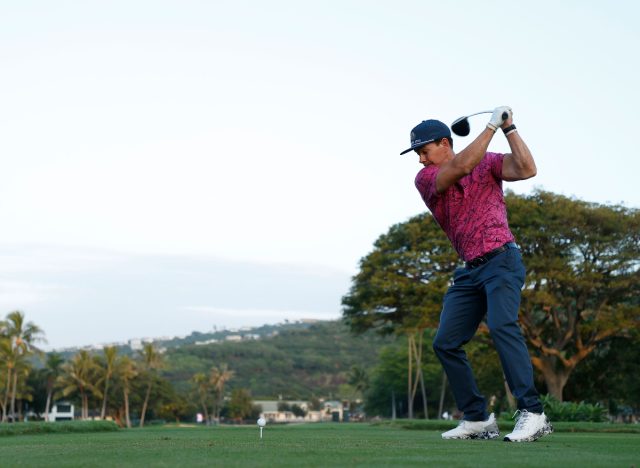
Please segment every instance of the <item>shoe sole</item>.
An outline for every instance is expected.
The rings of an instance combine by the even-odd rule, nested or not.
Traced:
[[[467,436],[451,437],[446,437],[448,438],[443,437],[443,440],[484,440],[495,439],[499,437],[499,432],[495,431],[486,431],[479,433],[471,434]]]
[[[553,433],[553,426],[548,422],[541,430],[535,433],[531,436],[527,438],[521,439],[511,439],[506,435],[503,440],[506,442],[531,442],[535,441],[544,436]]]

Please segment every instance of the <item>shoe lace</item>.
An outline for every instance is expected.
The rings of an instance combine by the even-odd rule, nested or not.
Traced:
[[[526,410],[517,410],[514,414],[512,418],[513,419],[518,418],[515,425],[514,430],[514,432],[522,429],[526,424],[526,422],[531,414]]]

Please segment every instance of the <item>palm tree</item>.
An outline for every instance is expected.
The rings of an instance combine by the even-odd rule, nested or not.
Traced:
[[[14,311],[7,314],[6,319],[1,323],[0,328],[3,334],[9,341],[9,352],[7,353],[7,386],[5,390],[5,394],[3,414],[3,421],[6,421],[7,416],[6,411],[7,401],[10,391],[11,413],[15,419],[15,403],[17,391],[17,380],[16,367],[27,355],[42,352],[33,344],[38,341],[45,341],[42,330],[32,322],[25,322],[23,313],[19,311]]]
[[[129,409],[129,395],[131,388],[131,380],[137,376],[138,374],[135,364],[128,356],[124,356],[116,360],[114,371],[114,377],[122,383],[125,412],[125,420],[127,428],[131,428],[130,414]]]
[[[47,395],[45,409],[45,421],[48,421],[49,414],[54,391],[57,378],[61,373],[64,360],[61,355],[54,353],[49,353],[47,357],[44,370],[44,376],[46,380]]]
[[[153,385],[157,370],[163,366],[163,357],[155,348],[152,343],[148,343],[143,346],[142,355],[143,367],[146,372],[148,380],[147,388],[143,404],[139,426],[143,427],[151,391]]]
[[[73,393],[79,393],[82,405],[82,419],[88,418],[88,401],[90,392],[96,395],[102,396],[95,384],[96,378],[96,369],[95,362],[87,351],[81,349],[72,359],[63,366],[63,372],[58,378],[58,383],[62,390],[62,395],[67,396]]]
[[[194,386],[204,413],[205,420],[207,425],[211,423],[209,414],[208,410],[207,399],[211,390],[211,386],[210,382],[207,377],[204,373],[196,373],[191,379]]]
[[[225,364],[221,364],[219,368],[215,367],[211,368],[210,382],[214,389],[215,395],[215,403],[214,412],[216,421],[219,421],[224,395],[224,385],[236,374],[229,369],[226,363]]]
[[[109,386],[113,373],[117,355],[117,348],[114,346],[107,346],[103,348],[104,358],[104,373],[103,377],[104,381],[103,395],[103,399],[101,413],[101,419],[104,419],[106,414],[107,402]]]
[[[2,422],[7,422],[9,400],[11,385],[13,370],[15,366],[15,359],[16,354],[11,345],[11,341],[6,337],[0,337],[0,363],[2,363],[5,370],[2,380],[4,384],[4,395],[1,402],[2,404]]]

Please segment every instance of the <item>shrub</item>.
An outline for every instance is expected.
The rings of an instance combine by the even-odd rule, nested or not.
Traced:
[[[61,421],[59,422],[28,422],[4,424],[0,424],[0,436],[35,434],[56,433],[82,433],[97,432],[116,431],[120,429],[114,421]]]
[[[550,395],[543,395],[541,399],[543,403],[545,414],[553,421],[578,421],[601,422],[606,419],[606,411],[604,407],[598,403],[592,404],[581,402],[561,402]]]

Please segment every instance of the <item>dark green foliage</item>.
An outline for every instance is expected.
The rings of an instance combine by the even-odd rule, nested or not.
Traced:
[[[585,397],[591,401],[600,401],[607,405],[609,413],[623,421],[628,421],[629,417],[633,412],[638,413],[640,409],[640,339],[636,338],[614,338],[600,347],[578,366],[565,388],[565,395],[567,400],[578,400]]]
[[[528,196],[508,194],[507,199],[511,227],[522,248],[528,273],[521,308],[521,324],[533,352],[533,364],[544,376],[548,391],[561,401],[563,389],[576,366],[593,352],[613,337],[628,337],[640,324],[640,210],[617,206],[608,206],[576,200],[547,192],[538,191]]]
[[[307,399],[315,395],[327,395],[338,392],[340,385],[347,383],[352,366],[356,365],[368,369],[375,365],[378,348],[391,340],[369,334],[361,337],[352,336],[344,324],[338,321],[316,323],[307,328],[285,330],[272,337],[236,342],[224,342],[198,346],[186,346],[170,350],[166,352],[167,366],[161,374],[175,385],[179,392],[188,392],[191,388],[190,379],[197,372],[208,373],[212,366],[226,363],[235,374],[228,384],[228,389],[241,388],[251,389],[254,398],[277,398],[280,394],[285,399]]]
[[[0,424],[0,436],[37,434],[60,433],[86,433],[97,432],[118,431],[119,427],[113,421],[59,421],[54,423],[38,422],[31,422],[7,424]]]
[[[353,332],[360,333],[373,329],[380,333],[397,333],[400,328],[406,329],[411,328],[423,329],[438,324],[442,298],[450,282],[452,272],[459,263],[458,257],[444,234],[430,214],[421,214],[410,219],[406,222],[392,226],[386,234],[380,236],[374,244],[374,250],[360,261],[360,271],[353,279],[353,284],[348,294],[342,298],[344,320]]]
[[[581,402],[561,402],[549,395],[543,395],[541,398],[544,405],[545,414],[549,417],[551,421],[573,421],[600,422],[604,421],[606,416],[606,409],[598,403],[592,404]]]

